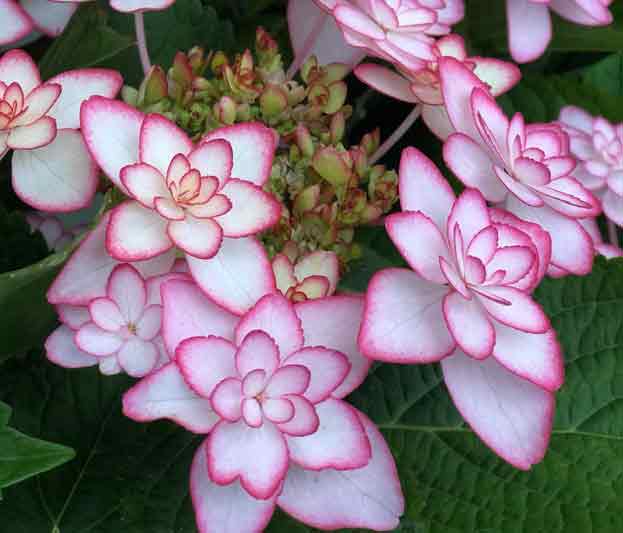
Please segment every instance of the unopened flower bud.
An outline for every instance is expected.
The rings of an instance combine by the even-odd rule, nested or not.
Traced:
[[[268,118],[274,117],[282,113],[288,107],[288,101],[287,94],[283,89],[276,85],[267,85],[260,96],[259,103],[263,115]]]
[[[214,114],[219,122],[229,125],[233,124],[235,122],[237,114],[237,104],[231,97],[227,96],[223,96],[214,106]]]
[[[342,141],[345,131],[345,119],[344,115],[341,111],[334,114],[331,119],[329,127],[330,133],[330,139],[332,144],[337,144]]]
[[[306,157],[312,157],[314,153],[315,148],[314,147],[313,139],[309,131],[305,125],[300,122],[295,131],[295,135],[296,143],[300,150],[302,154]]]
[[[168,96],[168,84],[164,70],[160,66],[154,65],[151,68],[139,88],[138,95],[138,101],[140,106],[149,106],[158,102]]]
[[[347,184],[351,176],[351,171],[344,158],[342,153],[331,147],[328,147],[317,150],[312,160],[312,165],[315,171],[325,180],[337,188],[342,188]]]
[[[360,144],[365,151],[368,156],[372,156],[378,148],[380,144],[380,131],[377,127],[373,132],[367,133],[364,135]]]
[[[129,105],[135,107],[138,105],[138,90],[128,85],[122,87],[121,94],[122,100]]]
[[[316,184],[306,188],[297,195],[294,204],[294,213],[300,214],[314,209],[318,204],[320,196],[320,186]]]

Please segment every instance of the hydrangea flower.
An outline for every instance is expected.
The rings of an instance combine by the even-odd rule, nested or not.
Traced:
[[[12,168],[12,182],[15,193],[26,203],[40,210],[61,212],[77,210],[90,204],[97,186],[97,168],[89,154],[79,130],[79,111],[82,101],[93,95],[115,96],[122,86],[122,78],[117,72],[106,69],[83,69],[66,71],[43,83],[37,67],[29,55],[20,50],[12,50],[0,57],[0,159],[13,149]]]
[[[525,124],[522,115],[517,112],[510,122],[481,81],[461,63],[452,58],[441,58],[440,73],[443,96],[450,120],[456,132],[446,140],[443,151],[444,159],[453,172],[468,186],[479,189],[487,200],[500,205],[521,218],[538,224],[550,233],[552,240],[552,264],[568,272],[581,275],[591,271],[594,250],[591,238],[579,223],[579,219],[598,215],[601,209],[600,202],[572,175],[576,165],[575,158],[569,153],[569,138],[558,124]]]
[[[453,34],[440,38],[433,46],[433,59],[429,61],[420,69],[413,71],[400,68],[395,72],[379,64],[364,64],[356,67],[354,73],[362,81],[378,91],[401,101],[422,105],[422,118],[432,132],[442,139],[446,138],[454,131],[451,125],[443,105],[438,68],[438,62],[441,57],[452,57],[461,62],[474,72],[476,76],[489,86],[491,93],[495,96],[505,93],[518,83],[521,77],[521,72],[514,64],[492,58],[468,56],[464,40],[461,36]]]
[[[335,291],[339,277],[339,262],[335,252],[317,251],[308,254],[293,262],[285,253],[278,254],[273,258],[272,266],[276,282],[276,288],[285,296],[294,302],[323,297],[332,295]]]
[[[386,227],[390,237],[412,269],[394,268],[382,270],[373,277],[368,288],[359,342],[363,354],[374,359],[403,363],[426,363],[441,361],[446,383],[455,403],[465,419],[486,444],[507,461],[525,470],[543,458],[549,438],[554,404],[553,393],[563,383],[563,362],[555,334],[545,313],[529,294],[541,280],[548,265],[551,241],[545,231],[508,213],[497,210],[490,212],[481,193],[469,188],[456,200],[449,185],[431,161],[416,149],[408,148],[403,154],[400,166],[399,186],[402,212],[386,217]]]
[[[150,260],[122,265],[107,254],[105,246],[105,232],[111,215],[107,214],[98,225],[80,244],[48,291],[47,297],[49,302],[55,305],[62,324],[47,339],[45,345],[47,358],[54,363],[67,368],[78,368],[99,365],[101,373],[112,374],[124,371],[131,375],[142,376],[170,360],[162,342],[159,324],[157,333],[148,341],[158,349],[157,358],[149,347],[143,352],[136,350],[128,351],[132,344],[119,356],[121,346],[109,354],[104,354],[101,349],[91,349],[91,341],[101,340],[92,336],[84,342],[76,342],[79,331],[91,323],[88,329],[82,331],[82,336],[95,331],[91,306],[94,305],[96,315],[106,299],[119,299],[117,288],[133,291],[125,293],[118,306],[134,313],[137,308],[150,309],[148,318],[160,320],[160,285],[167,280],[180,278],[189,279],[186,274],[173,272],[174,253],[169,253]],[[115,340],[103,332],[102,337],[108,337],[109,347],[114,347]],[[126,335],[123,344],[132,337]],[[132,302],[125,296],[133,296]],[[118,328],[113,328],[117,333],[121,333]],[[113,305],[106,304],[110,310]]]
[[[617,225],[623,226],[623,124],[613,125],[602,117],[593,117],[585,111],[577,107],[567,106],[560,111],[559,121],[570,138],[570,151],[578,159],[579,163],[573,175],[586,187],[601,199],[604,214]]]
[[[72,240],[85,231],[86,227],[81,225],[70,229],[65,227],[59,218],[53,215],[39,212],[28,212],[25,216],[32,232],[40,231],[49,249],[55,251],[59,251],[69,244]]]
[[[81,122],[86,142],[95,159],[109,177],[130,199],[113,210],[107,232],[106,245],[110,255],[121,261],[145,260],[166,252],[176,246],[185,252],[190,271],[203,290],[234,312],[244,313],[259,295],[249,293],[245,285],[249,277],[258,277],[265,282],[262,294],[274,290],[272,271],[259,243],[251,237],[273,225],[280,217],[281,207],[275,198],[261,189],[269,177],[276,143],[273,131],[258,123],[245,123],[211,131],[195,147],[184,131],[161,115],[145,115],[123,103],[95,96],[82,106]]]
[[[610,24],[613,20],[612,13],[607,9],[613,0],[506,0],[509,46],[513,59],[520,63],[534,61],[542,55],[550,43],[552,36],[552,26],[550,9],[558,15],[574,23],[589,26],[601,26]]]
[[[323,529],[354,527],[388,530],[396,527],[404,505],[391,454],[377,430],[363,415],[342,400],[363,380],[370,363],[357,351],[355,335],[361,318],[362,300],[356,296],[329,297],[293,304],[280,294],[266,294],[242,318],[232,314],[201,294],[191,281],[173,280],[162,285],[164,312],[163,334],[167,348],[175,360],[141,381],[124,395],[124,414],[140,422],[168,417],[194,432],[209,435],[196,453],[191,474],[191,492],[200,532],[260,531],[266,526],[276,505],[306,524]]]
[[[112,8],[118,11],[126,13],[133,13],[150,11],[163,10],[171,6],[176,0],[110,0],[110,4]],[[88,2],[93,0],[53,0],[60,3],[67,3],[74,4]]]
[[[38,31],[50,37],[56,37],[63,31],[77,7],[77,3],[65,3],[52,0],[30,0],[26,1],[6,0],[0,0],[0,20],[2,24],[0,28],[0,45],[8,45],[25,38],[34,31]]]

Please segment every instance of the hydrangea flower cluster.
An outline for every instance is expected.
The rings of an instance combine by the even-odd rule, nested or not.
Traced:
[[[564,382],[563,354],[550,320],[531,294],[545,277],[589,274],[595,254],[622,256],[615,227],[606,244],[595,221],[603,209],[609,220],[623,227],[623,129],[574,107],[563,108],[558,123],[528,124],[519,112],[509,120],[494,99],[518,83],[521,71],[512,63],[468,54],[464,40],[450,31],[464,14],[463,0],[290,0],[289,21],[296,58],[286,73],[275,41],[262,28],[257,31],[255,53],[247,50],[232,60],[221,51],[207,55],[198,47],[177,55],[169,72],[149,64],[141,22],[136,27],[146,77],[138,89],[123,88],[123,101],[115,99],[123,84],[119,74],[102,68],[67,71],[43,83],[30,56],[16,49],[0,56],[0,158],[12,151],[13,189],[24,202],[44,212],[31,212],[28,221],[56,251],[69,245],[73,236],[51,212],[74,211],[91,204],[97,188],[105,193],[103,209],[46,293],[61,322],[44,343],[48,360],[67,368],[97,367],[103,375],[125,373],[137,380],[123,396],[123,414],[141,424],[165,418],[202,437],[190,471],[191,494],[200,533],[262,532],[277,507],[313,528],[397,529],[406,504],[392,453],[374,422],[344,399],[363,383],[373,363],[440,364],[448,392],[466,422],[488,447],[510,464],[525,471],[543,459],[550,441],[556,392]],[[365,135],[357,146],[345,145],[346,122],[352,113],[344,78],[354,66],[357,77],[378,91],[416,106],[406,121],[382,146],[378,130]],[[341,291],[340,278],[357,254],[355,228],[369,223],[383,226],[408,267],[376,271],[363,295]],[[528,60],[545,45],[542,31],[530,47],[517,38],[515,24],[533,12],[544,18],[550,8],[579,23],[606,23],[609,2],[508,0],[512,53]],[[466,187],[458,196],[433,162],[413,146],[403,151],[398,174],[376,162],[419,115],[443,144],[443,161]],[[114,9],[135,13],[169,7],[171,0],[111,1]],[[22,37],[22,8],[15,2],[0,0],[0,15],[10,13],[12,38]],[[367,54],[390,63],[393,70],[377,63],[359,64]]]

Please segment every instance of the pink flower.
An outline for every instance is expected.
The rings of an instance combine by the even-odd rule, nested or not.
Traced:
[[[449,33],[451,25],[463,19],[464,7],[462,0],[448,0],[433,3],[415,0],[364,0],[363,2],[347,0],[314,0],[321,7],[334,15],[348,45],[364,49],[369,53],[411,70],[416,70],[424,66],[426,62],[434,59],[432,47],[435,42],[433,36]]]
[[[45,344],[47,357],[54,363],[67,368],[77,368],[98,365],[104,374],[116,373],[123,370],[132,375],[158,367],[170,360],[159,334],[150,341],[158,347],[158,358],[151,368],[153,361],[149,356],[145,357],[137,352],[135,357],[127,352],[119,359],[114,353],[107,356],[97,356],[81,349],[75,341],[77,332],[92,320],[90,303],[107,298],[113,272],[117,272],[123,265],[126,276],[134,288],[144,285],[146,296],[144,307],[161,307],[160,285],[171,279],[188,279],[187,274],[171,273],[175,258],[173,252],[150,260],[122,265],[107,254],[105,247],[105,232],[111,215],[106,214],[100,223],[82,242],[65,266],[48,291],[48,301],[56,306],[62,324],[48,338]],[[128,268],[135,273],[128,276]],[[140,287],[137,292],[142,293]]]
[[[369,364],[357,351],[355,335],[361,315],[362,298],[349,296],[316,299],[294,305],[278,293],[264,296],[242,318],[231,314],[197,291],[192,282],[175,280],[162,285],[164,316],[163,330],[166,346],[176,359],[136,385],[123,396],[124,414],[140,422],[169,417],[195,433],[210,433],[197,452],[191,474],[191,492],[200,532],[261,531],[268,523],[276,505],[313,528],[332,529],[352,527],[386,530],[395,528],[403,511],[403,500],[391,454],[376,428],[360,413],[342,400],[363,380]]]
[[[274,290],[274,281],[268,260],[259,252],[261,245],[251,237],[273,225],[280,217],[280,204],[261,188],[269,178],[276,142],[272,130],[258,123],[246,123],[216,130],[209,134],[195,147],[185,133],[173,123],[160,115],[145,115],[125,104],[103,98],[92,98],[82,106],[82,125],[86,142],[95,159],[114,183],[131,198],[113,210],[106,238],[106,246],[111,255],[121,261],[145,260],[166,252],[176,246],[185,252],[190,271],[203,290],[234,312],[243,313],[260,295],[246,292],[243,279],[258,276],[265,281],[262,294]]]
[[[613,125],[602,117],[592,117],[585,111],[572,105],[561,109],[559,122],[570,137],[570,151],[578,159],[579,164],[573,175],[588,189],[592,191],[601,199],[604,213],[611,220],[619,226],[623,226],[623,124]]]
[[[277,289],[285,296],[294,302],[323,297],[332,295],[335,291],[339,277],[339,263],[335,252],[317,251],[308,254],[294,262],[286,254],[279,254],[272,260],[272,266],[275,277]]]
[[[26,203],[38,209],[48,211],[72,211],[89,205],[94,195],[97,184],[97,169],[89,154],[79,130],[79,109],[83,100],[95,94],[99,94],[114,97],[122,86],[122,78],[117,72],[105,69],[83,69],[64,72],[45,83],[41,82],[39,71],[29,55],[20,50],[12,50],[0,57],[0,159],[13,149],[12,168],[12,182],[15,193]]]
[[[59,251],[69,244],[75,238],[86,230],[86,226],[76,226],[72,228],[66,228],[59,218],[53,215],[39,212],[31,212],[24,215],[30,227],[32,232],[40,231],[49,249],[55,251]]]
[[[468,69],[452,58],[441,58],[440,63],[440,74],[445,105],[451,122],[457,133],[452,134],[444,145],[444,159],[453,172],[468,186],[479,189],[487,200],[499,204],[519,217],[538,224],[550,233],[552,240],[552,264],[569,272],[580,275],[590,272],[594,250],[592,240],[576,219],[596,216],[600,211],[599,201],[572,176],[576,163],[569,151],[569,138],[558,124],[539,124],[525,125],[522,115],[518,113],[509,121],[480,80]]]
[[[76,3],[61,3],[51,0],[33,0],[19,2],[15,0],[0,0],[0,38],[0,45],[8,45],[24,38],[33,31],[38,31],[50,37],[56,37],[61,33],[77,8]]]
[[[542,55],[550,43],[552,36],[552,25],[549,10],[553,10],[558,15],[574,23],[590,26],[601,26],[611,24],[614,18],[608,9],[613,0],[506,0],[509,41],[509,46],[513,59],[520,63],[534,61]]]
[[[543,458],[551,428],[553,393],[563,383],[563,365],[559,346],[548,318],[528,294],[542,279],[549,261],[550,239],[542,229],[502,211],[489,211],[482,194],[469,188],[456,200],[449,185],[431,161],[413,147],[403,153],[400,168],[400,199],[403,212],[387,217],[386,227],[390,237],[413,270],[398,268],[382,270],[375,275],[369,284],[359,340],[362,353],[370,358],[398,363],[428,363],[441,360],[447,385],[456,405],[477,434],[499,455],[518,468],[526,469]]]
[[[489,86],[491,93],[495,96],[505,93],[518,83],[522,74],[514,64],[491,58],[475,57],[468,57],[464,41],[461,36],[452,34],[441,38],[433,45],[433,60],[429,61],[419,70],[411,71],[400,68],[398,73],[377,64],[364,64],[355,68],[355,75],[362,81],[378,91],[399,100],[422,105],[422,118],[434,134],[443,139],[447,138],[453,131],[443,104],[438,68],[438,62],[441,57],[452,57],[461,62]]]

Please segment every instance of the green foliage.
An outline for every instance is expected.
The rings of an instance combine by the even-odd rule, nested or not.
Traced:
[[[0,205],[0,234],[3,238],[0,242],[0,273],[12,271],[29,265],[45,257],[49,253],[48,248],[44,239],[40,232],[31,233],[30,227],[22,214],[16,211],[10,212]]]
[[[623,52],[618,52],[608,56],[602,60],[584,69],[580,74],[580,79],[585,82],[589,83],[603,91],[619,98],[623,98]]]
[[[32,438],[11,428],[7,425],[11,415],[11,407],[0,401],[0,490],[5,488],[35,475],[53,468],[68,461],[74,457],[74,451],[64,446]],[[0,500],[3,495],[0,491]]]

